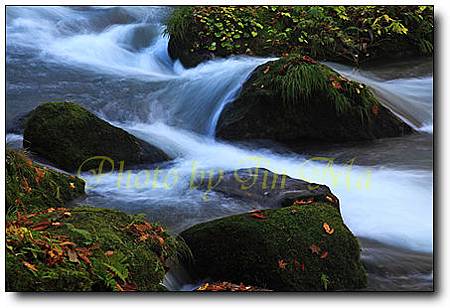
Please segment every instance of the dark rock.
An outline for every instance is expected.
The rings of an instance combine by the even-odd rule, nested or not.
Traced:
[[[195,185],[201,189],[217,191],[233,197],[248,201],[256,202],[265,208],[275,208],[292,205],[295,201],[304,202],[311,198],[316,202],[320,202],[331,203],[339,212],[339,201],[337,197],[333,195],[327,186],[308,182],[298,179],[292,178],[286,175],[277,174],[263,168],[249,168],[222,173],[224,174],[216,173],[213,177],[203,178],[197,178]]]
[[[258,67],[244,85],[240,94],[236,100],[225,107],[220,116],[216,130],[216,136],[221,139],[234,140],[257,139],[269,139],[286,143],[316,141],[329,141],[338,142],[368,140],[379,138],[402,136],[411,133],[412,129],[376,100],[370,90],[363,85],[346,80],[330,69],[320,64],[295,63],[291,65],[290,60],[282,59]],[[282,96],[291,89],[282,90],[285,82],[298,77],[295,98],[289,100]],[[338,111],[340,101],[345,102],[347,106],[345,110]],[[305,71],[299,75],[290,75],[291,69],[294,74],[303,67]],[[342,87],[342,91],[333,88],[333,79],[336,79],[336,87]],[[269,65],[271,71],[265,74],[265,70]]]
[[[77,104],[64,102],[54,102],[41,105],[31,112],[26,123],[24,133],[24,147],[48,160],[64,170],[71,171],[77,171],[82,165],[84,171],[98,166],[99,161],[83,164],[86,160],[95,156],[106,156],[117,164],[123,160],[126,167],[139,164],[160,162],[169,160],[169,158],[163,151],[104,121]]]

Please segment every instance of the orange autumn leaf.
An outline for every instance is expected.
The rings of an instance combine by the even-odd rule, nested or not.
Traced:
[[[305,205],[310,204],[314,202],[314,198],[312,197],[307,199],[294,200],[296,201],[292,204],[295,205]]]
[[[69,188],[73,190],[74,189],[76,188],[74,183],[72,182],[69,183]]]
[[[21,186],[23,190],[27,193],[30,193],[32,190],[28,183],[29,182],[25,179],[23,179],[21,183]]]
[[[337,201],[331,196],[330,195],[326,195],[325,199],[330,202],[332,203],[336,203]]]
[[[324,229],[326,233],[330,235],[334,233],[335,230],[328,225],[327,223],[323,223],[323,229]]]
[[[332,87],[338,90],[343,90],[341,83],[335,80],[333,80],[332,83]]]
[[[34,168],[34,169],[36,173],[35,180],[38,185],[40,184],[45,175],[45,171],[37,167]]]
[[[103,254],[108,257],[111,257],[114,253],[114,251],[110,250],[107,251]]]
[[[37,270],[36,266],[26,261],[21,262],[23,263],[25,267],[27,267],[30,271],[35,272],[39,271]]]
[[[278,261],[278,267],[281,269],[286,269],[286,267],[288,263],[282,259]]]
[[[321,254],[320,259],[324,259],[327,258],[328,254],[328,251],[325,251]]]

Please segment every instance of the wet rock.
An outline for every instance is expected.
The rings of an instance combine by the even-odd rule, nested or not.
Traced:
[[[80,168],[86,170],[99,167],[99,161],[94,161],[86,164],[85,161],[96,156],[105,156],[117,165],[123,160],[125,167],[139,164],[163,162],[169,160],[168,156],[161,150],[137,138],[123,130],[104,121],[77,104],[66,102],[53,102],[40,105],[31,112],[25,125],[24,136],[24,147],[48,160],[64,170],[71,171],[76,171]]]
[[[296,201],[300,204],[306,204],[314,202],[325,202],[331,204],[339,211],[339,199],[335,197],[327,186],[308,182],[298,179],[292,178],[286,175],[277,174],[263,168],[249,168],[221,173],[217,173],[211,177],[198,177],[195,182],[196,186],[201,189],[208,191],[216,191],[233,197],[258,203],[261,207],[268,208],[274,208],[292,205]]]

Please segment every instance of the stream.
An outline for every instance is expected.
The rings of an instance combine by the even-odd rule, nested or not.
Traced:
[[[224,106],[233,101],[242,85],[257,66],[273,59],[243,56],[212,60],[188,69],[170,58],[167,51],[168,37],[163,35],[163,22],[170,12],[170,7],[7,7],[6,103],[7,141],[20,146],[21,133],[17,126],[18,119],[41,103],[48,101],[73,101],[81,104],[107,121],[161,148],[176,159],[156,170],[151,166],[121,174],[117,170],[101,176],[82,174],[87,183],[87,196],[83,203],[101,207],[117,208],[130,213],[145,213],[150,220],[159,220],[175,234],[197,223],[252,210],[257,205],[211,192],[200,191],[190,186],[190,178],[194,172],[213,172],[252,167],[263,167],[275,172],[327,185],[340,200],[343,220],[362,243],[362,257],[369,274],[369,290],[429,290],[433,288],[433,77],[432,59],[407,59],[394,63],[381,63],[371,67],[357,69],[334,63],[325,63],[347,77],[368,84],[385,105],[417,130],[416,134],[403,137],[341,144],[283,145],[268,141],[254,141],[243,143],[223,142],[214,138],[215,125]],[[168,273],[165,283],[171,290],[187,290],[196,284],[179,269]]]

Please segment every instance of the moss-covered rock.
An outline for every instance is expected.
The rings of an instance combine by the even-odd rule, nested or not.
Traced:
[[[178,252],[184,249],[183,244],[172,237],[159,225],[148,223],[142,216],[132,216],[113,210],[88,207],[79,207],[71,209],[50,209],[27,215],[21,215],[7,222],[6,237],[7,246],[6,263],[6,286],[8,291],[109,291],[118,290],[159,291],[165,289],[161,284],[167,268],[164,261],[176,258]]]
[[[170,36],[169,52],[172,57],[180,60],[185,66],[192,67],[207,59],[242,54],[265,56],[280,56],[285,53],[297,52],[321,59],[357,64],[378,59],[395,58],[418,55],[431,55],[433,51],[433,6],[238,6],[196,6],[176,8],[167,22],[167,32]]]
[[[259,66],[244,85],[240,94],[236,100],[225,107],[220,116],[216,130],[216,136],[223,139],[247,139],[252,138],[276,140],[281,142],[336,141],[367,140],[378,138],[399,136],[410,133],[412,129],[379,103],[370,90],[362,84],[348,80],[331,69],[307,56],[292,55]]]
[[[364,288],[367,283],[366,273],[360,261],[360,248],[357,240],[345,225],[337,209],[328,204],[315,203],[304,206],[294,206],[257,213],[249,213],[225,218],[197,225],[185,231],[181,235],[192,251],[194,260],[188,267],[201,278],[209,277],[213,280],[240,282],[278,291],[346,290]]]
[[[165,161],[170,158],[159,149],[104,121],[77,104],[65,102],[53,102],[40,105],[27,117],[24,133],[24,147],[45,158],[64,170],[75,171],[79,169],[86,160],[95,156],[105,156],[117,163],[124,160],[125,166],[147,163],[153,163]],[[98,167],[98,160],[97,165],[88,163],[83,165],[84,170]]]
[[[84,193],[85,182],[77,177],[68,174],[60,173],[38,164],[29,159],[24,152],[21,151],[6,149],[6,209],[8,213],[11,210],[15,211],[30,212],[51,207],[59,207],[72,200],[83,195]]]

